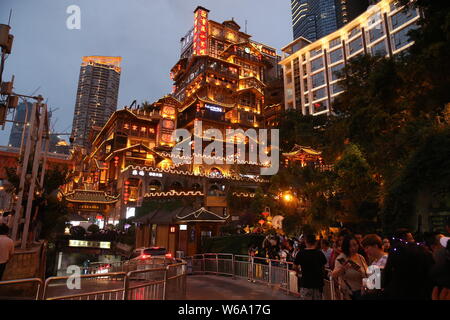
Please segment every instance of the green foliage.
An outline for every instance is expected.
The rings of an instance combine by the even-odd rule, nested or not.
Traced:
[[[201,251],[205,253],[230,253],[238,255],[248,255],[248,248],[252,245],[256,245],[260,247],[264,239],[264,235],[256,234],[246,234],[244,235],[236,235],[221,237],[206,238],[203,242]]]
[[[410,227],[412,222],[410,218],[411,213],[415,211],[416,199],[421,193],[432,194],[448,194],[450,187],[450,128],[447,127],[432,134],[427,139],[416,151],[412,156],[406,167],[392,185],[388,191],[383,212],[383,224],[384,228],[389,230],[401,226]]]

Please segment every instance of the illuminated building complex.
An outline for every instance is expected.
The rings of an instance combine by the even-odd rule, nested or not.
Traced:
[[[262,122],[262,111],[265,105],[265,91],[267,82],[280,76],[279,59],[275,49],[251,40],[251,36],[241,31],[239,25],[233,20],[220,23],[208,19],[209,10],[199,7],[195,10],[195,20],[194,27],[182,40],[182,47],[181,58],[171,70],[171,75],[174,82],[174,90],[173,95],[182,103],[178,117],[178,125],[192,131],[195,120],[202,120],[204,129],[213,128],[219,129],[260,127]]]
[[[117,108],[118,95],[121,70],[120,65],[122,57],[87,56],[82,58],[74,115],[72,129],[73,145],[89,148],[89,136],[92,126],[102,127]]]
[[[199,157],[203,160],[200,165],[193,162],[177,163],[170,153],[175,144],[171,136],[174,129],[183,128],[198,137],[203,136],[203,132],[194,132],[194,124],[201,119],[204,130],[211,128],[219,129],[224,133],[227,128],[257,128],[264,125],[263,110],[266,105],[265,94],[270,91],[272,98],[267,100],[271,105],[282,104],[282,95],[280,58],[275,49],[250,40],[250,36],[240,31],[239,25],[232,20],[218,23],[208,19],[208,10],[199,6],[195,11],[195,26],[182,41],[181,58],[171,71],[174,87],[173,93],[141,109],[127,108],[114,112],[102,129],[92,130],[90,151],[83,159],[83,167],[77,169],[77,177],[66,186],[65,194],[68,201],[80,201],[95,198],[99,202],[85,210],[100,207],[102,211],[90,214],[92,219],[114,223],[121,219],[133,217],[137,210],[149,210],[135,220],[138,224],[136,246],[159,246],[168,248],[170,252],[183,251],[187,254],[195,254],[203,236],[213,236],[218,234],[219,226],[231,221],[238,221],[242,212],[233,211],[229,208],[227,194],[234,193],[244,197],[252,197],[258,187],[267,182],[260,174],[260,169],[267,164],[251,161],[246,157],[242,162],[214,154],[206,155],[196,153],[193,143],[191,156],[179,155],[178,160]],[[175,202],[177,207],[169,209],[165,205]],[[236,141],[220,141],[225,145]],[[218,165],[209,160],[220,160]],[[76,202],[73,208],[81,208]],[[83,212],[74,212],[85,216]]]
[[[343,90],[339,84],[338,71],[342,69],[349,60],[364,53],[392,56],[409,48],[412,44],[407,34],[410,30],[418,27],[419,12],[413,8],[406,8],[398,6],[395,0],[382,0],[371,6],[368,10],[340,29],[314,42],[301,38],[294,41],[282,49],[284,59],[280,62],[283,67],[285,99],[285,109],[295,109],[306,115],[310,114],[315,115],[332,112],[330,107],[335,97],[339,95]]]

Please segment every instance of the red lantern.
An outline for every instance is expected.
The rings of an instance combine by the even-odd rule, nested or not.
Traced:
[[[259,220],[258,222],[261,226],[264,225],[265,221],[266,220],[261,220],[263,219]]]
[[[268,212],[262,212],[262,215],[265,217],[269,216],[271,214]]]

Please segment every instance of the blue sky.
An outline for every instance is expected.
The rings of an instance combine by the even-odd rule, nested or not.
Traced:
[[[50,109],[58,109],[54,114],[53,124],[56,130],[70,132],[71,128],[80,66],[82,56],[91,55],[119,56],[123,57],[118,109],[129,104],[135,99],[139,102],[144,100],[153,101],[170,92],[172,85],[169,75],[170,68],[177,62],[180,52],[179,40],[193,26],[193,11],[199,4],[211,10],[210,19],[221,22],[233,18],[244,28],[246,19],[248,23],[248,33],[253,35],[253,39],[279,49],[292,41],[292,33],[290,13],[290,0],[0,0],[0,23],[7,24],[10,10],[12,8],[11,33],[15,36],[12,53],[7,60],[3,77],[5,81],[15,74],[15,91],[24,94],[30,94],[40,87],[36,94],[40,94],[47,98]],[[69,16],[66,12],[67,7],[74,4],[81,8],[81,30],[68,30],[65,22]],[[10,130],[8,125],[5,130],[0,132],[0,145],[7,145]]]

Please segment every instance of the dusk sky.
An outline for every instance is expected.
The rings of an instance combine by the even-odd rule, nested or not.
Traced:
[[[172,85],[169,75],[170,69],[178,60],[180,53],[180,40],[193,25],[193,11],[199,4],[210,10],[210,19],[220,22],[234,18],[244,32],[246,19],[248,23],[247,32],[252,35],[253,40],[264,43],[278,49],[280,55],[280,48],[292,41],[292,33],[290,11],[290,0],[0,0],[0,23],[7,24],[10,10],[13,10],[11,21],[11,34],[15,35],[12,52],[7,60],[3,77],[4,81],[8,81],[15,74],[15,93],[30,94],[40,87],[36,94],[40,94],[46,98],[51,109],[59,108],[54,114],[52,121],[56,131],[71,132],[72,122],[81,60],[82,56],[94,55],[119,56],[123,57],[118,109],[130,104],[135,99],[139,102],[146,100],[153,102],[171,91]],[[66,11],[67,7],[74,4],[81,8],[81,30],[69,30],[66,26],[66,21],[69,15]],[[0,132],[0,145],[7,145],[11,127],[7,126],[5,130]]]

